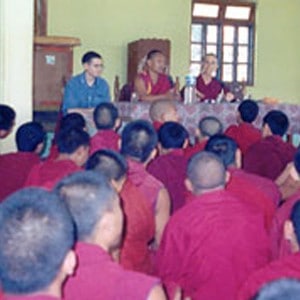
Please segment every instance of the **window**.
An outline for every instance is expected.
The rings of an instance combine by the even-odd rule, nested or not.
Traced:
[[[219,62],[219,68],[216,77],[225,82],[244,82],[248,85],[253,85],[254,77],[254,46],[255,24],[255,4],[243,1],[234,0],[225,2],[221,0],[192,0],[191,48],[190,63],[191,70],[194,75],[198,75],[200,73],[202,57],[209,53],[213,53],[217,55]]]

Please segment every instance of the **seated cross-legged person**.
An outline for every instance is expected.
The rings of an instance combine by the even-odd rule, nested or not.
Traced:
[[[84,131],[75,128],[70,130],[64,130],[59,132],[57,140],[59,155],[56,159],[49,159],[36,165],[31,169],[24,186],[32,186],[43,187],[47,189],[52,189],[59,180],[72,173],[82,170],[82,166],[87,162],[89,151],[89,135]]]
[[[155,240],[153,244],[153,249],[155,250],[159,244],[165,226],[168,221],[170,213],[170,198],[167,190],[162,183],[149,173],[146,169],[147,166],[157,153],[156,148],[158,140],[157,135],[153,127],[149,122],[142,120],[137,120],[126,125],[121,136],[121,152],[127,160],[128,164],[128,177],[139,189],[147,200],[151,208],[152,213],[155,218]]]
[[[183,149],[188,145],[188,132],[183,126],[175,122],[167,122],[162,125],[158,132],[160,155],[150,162],[150,163],[147,167],[147,171],[163,183],[170,195],[171,201],[171,212],[173,213],[185,204],[185,200],[186,190],[184,182],[186,176],[187,160],[184,155]]]
[[[152,103],[149,110],[149,115],[154,127],[157,132],[161,126],[166,122],[170,121],[177,122],[179,121],[179,118],[176,105],[176,102],[169,100],[163,99],[165,100],[158,100]]]
[[[14,110],[14,109],[9,106],[3,104],[1,105],[0,106],[0,139],[3,139],[8,136],[11,132],[14,126],[15,122],[16,114]]]
[[[119,150],[119,142],[120,138],[116,131],[121,126],[121,121],[119,117],[118,110],[113,104],[109,103],[101,103],[95,108],[93,116],[95,125],[98,131],[91,139],[90,144],[90,152],[92,155],[95,151],[103,149],[109,149],[117,151]]]
[[[194,145],[186,148],[184,149],[185,155],[188,158],[192,157],[195,154],[199,152],[204,150],[206,144],[208,139],[212,136],[216,134],[221,134],[223,131],[223,126],[221,122],[216,117],[212,116],[208,116],[201,119],[198,124],[198,128],[196,128],[196,141]]]
[[[20,126],[17,131],[15,136],[17,149],[18,151],[16,152],[0,155],[0,180],[1,184],[0,195],[0,201],[10,194],[23,187],[23,186],[32,167],[40,161],[39,155],[43,149],[45,134],[42,125],[36,122],[29,122]]]
[[[241,288],[238,299],[241,300],[246,300],[251,299],[262,286],[267,283],[274,280],[285,278],[292,278],[300,280],[300,254],[299,250],[300,240],[300,200],[294,206],[290,216],[290,220],[285,221],[284,231],[283,233],[285,237],[290,243],[291,252],[292,254],[288,256],[272,262],[268,265],[250,275]],[[286,299],[285,297],[280,299]]]
[[[216,154],[222,159],[227,169],[230,174],[230,178],[226,185],[226,189],[238,198],[245,202],[253,204],[260,209],[264,215],[265,225],[266,228],[269,232],[271,227],[273,218],[280,199],[280,193],[275,183],[269,179],[254,174],[248,173],[240,169],[241,163],[241,154],[236,142],[232,139],[224,135],[215,135],[208,140],[205,150]]]
[[[52,193],[36,188],[22,189],[11,195],[1,204],[0,217],[0,274],[1,286],[4,292],[4,300],[55,300],[62,299],[62,287],[64,282],[68,275],[72,275],[75,267],[76,261],[75,253],[72,249],[75,241],[75,233],[72,219],[66,207],[57,196]]]
[[[163,99],[174,100],[181,100],[179,95],[172,86],[170,79],[165,73],[166,65],[165,57],[160,50],[152,50],[147,54],[146,61],[145,70],[136,77],[134,84],[134,89],[137,94],[138,98],[142,101],[149,101],[149,102]]]
[[[237,125],[231,125],[226,129],[225,134],[233,139],[237,142],[239,148],[244,155],[249,147],[253,144],[257,142],[262,138],[260,130],[254,127],[253,123],[257,117],[259,110],[258,104],[252,100],[245,100],[238,106],[237,119]]]
[[[87,170],[92,170],[99,171],[106,175],[118,193],[121,199],[121,204],[125,217],[125,226],[123,234],[123,243],[122,243],[119,255],[119,261],[122,266],[127,269],[138,271],[150,274],[153,270],[151,259],[149,245],[152,241],[154,237],[154,218],[150,207],[146,199],[138,189],[127,177],[126,173],[128,168],[125,158],[118,153],[111,150],[99,150],[92,155],[87,162],[86,167]]]
[[[99,300],[103,299],[108,300],[118,299],[129,300],[139,299],[152,300],[164,300],[165,296],[160,283],[159,279],[135,272],[123,269],[120,265],[112,260],[111,254],[120,247],[123,227],[123,216],[118,195],[106,177],[99,172],[91,171],[83,171],[69,176],[61,181],[56,188],[56,189],[62,200],[67,206],[74,220],[77,234],[78,241],[75,249],[78,259],[76,274],[68,280],[65,286],[64,295],[64,300],[81,300],[85,299],[92,300]]]
[[[269,241],[264,227],[262,214],[255,208],[241,201],[225,190],[226,176],[225,167],[221,159],[212,153],[200,152],[191,158],[188,165],[186,184],[193,194],[193,200],[175,213],[170,219],[166,227],[157,256],[157,262],[158,274],[165,284],[170,295],[172,295],[174,285],[180,286],[183,290],[184,295],[196,299],[218,300],[223,299],[235,299],[239,287],[251,272],[269,263]]]
[[[254,173],[274,180],[279,176],[289,162],[293,160],[296,150],[291,144],[284,142],[282,138],[287,131],[289,126],[289,121],[287,116],[282,112],[278,110],[273,110],[268,112],[263,119],[262,135],[263,139],[250,146],[244,156],[243,163],[243,168],[248,172]]]

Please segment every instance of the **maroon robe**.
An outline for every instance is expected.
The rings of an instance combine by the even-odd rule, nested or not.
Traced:
[[[20,296],[22,295],[16,296],[10,296],[8,295],[4,296],[3,300],[58,300],[62,298],[58,298],[53,296],[42,295],[42,294],[40,295],[25,296],[27,295]],[[2,299],[1,297],[0,299]]]
[[[167,75],[163,74],[158,74],[158,79],[156,83],[153,83],[153,82],[148,72],[143,72],[138,75],[144,82],[146,88],[147,94],[148,95],[159,95],[167,93],[172,87],[171,88],[171,83]]]
[[[235,140],[238,145],[239,149],[241,150],[242,154],[245,154],[249,147],[262,139],[261,131],[253,126],[253,125],[249,123],[244,122],[238,125],[232,125],[227,128],[225,132],[225,135]]]
[[[259,270],[250,275],[250,276],[243,285],[238,294],[238,300],[248,300],[252,298],[264,285],[272,281],[285,278],[292,278],[300,280],[300,253],[298,253],[291,255],[280,260],[274,261],[270,263],[270,264]]]
[[[195,146],[188,147],[184,149],[184,154],[187,159],[189,159],[195,154],[204,150],[207,143],[207,140],[203,140],[193,145]]]
[[[64,294],[64,300],[113,300],[120,299],[124,300],[147,299],[151,289],[160,283],[159,279],[145,275],[144,274],[125,270],[118,264],[112,261],[112,259],[108,253],[98,246],[81,242],[78,242],[75,249],[78,260],[78,264],[76,274],[68,279],[65,285]]]
[[[173,213],[180,208],[185,204],[185,196],[187,192],[184,182],[186,177],[187,161],[185,157],[182,149],[175,149],[170,152],[159,156],[150,163],[146,170],[164,184],[170,195],[171,201],[171,213]]]
[[[80,171],[83,169],[78,166],[71,160],[47,160],[44,162],[42,162],[36,165],[32,168],[24,185],[26,187],[34,186],[35,187],[42,187],[46,189],[50,190],[64,177],[78,171]]]
[[[184,295],[196,300],[201,299],[217,300],[224,299],[235,299],[239,287],[251,272],[266,265],[269,261],[270,255],[268,238],[264,227],[262,214],[255,207],[241,201],[233,196],[228,191],[220,190],[193,197],[192,201],[172,216],[165,230],[161,244],[157,254],[157,264],[158,274],[165,284],[170,296],[172,292],[169,288],[177,285],[183,288]]]
[[[153,121],[153,125],[154,129],[158,132],[160,128],[164,123],[162,122],[157,121]]]
[[[296,152],[296,148],[290,144],[283,141],[280,136],[272,135],[261,140],[250,147],[244,156],[243,163],[243,168],[248,172],[253,173],[275,180],[281,173],[289,162],[293,161]]]
[[[106,130],[101,130],[99,131],[91,138],[90,143],[90,154],[92,154],[97,151],[99,150],[106,149],[113,150],[118,152],[119,150],[119,144],[120,136],[113,130],[110,129]]]
[[[0,202],[9,195],[14,192],[23,187],[27,177],[32,167],[40,161],[39,157],[36,153],[30,152],[15,152],[17,153],[12,153],[0,155],[0,180],[1,184],[0,193]]]

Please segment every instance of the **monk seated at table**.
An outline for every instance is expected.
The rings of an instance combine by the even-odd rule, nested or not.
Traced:
[[[150,254],[149,244],[153,241],[155,228],[154,223],[154,218],[150,207],[146,199],[134,184],[128,179],[126,174],[128,167],[125,158],[119,153],[109,150],[99,150],[92,155],[87,162],[85,169],[99,171],[106,175],[118,193],[121,199],[121,204],[125,217],[125,226],[123,234],[123,242],[118,256],[120,264],[127,269],[146,273],[150,274],[153,270]]]
[[[262,135],[263,139],[259,141],[251,146],[245,154],[243,161],[243,168],[248,172],[254,173],[274,180],[279,176],[289,162],[293,160],[296,150],[291,144],[283,141],[283,135],[287,132],[289,125],[288,117],[282,112],[278,110],[273,110],[268,112],[263,119]]]
[[[185,204],[185,200],[186,190],[184,182],[186,176],[187,160],[184,154],[183,150],[188,144],[188,139],[189,135],[186,129],[178,123],[174,122],[166,122],[161,127],[158,132],[160,155],[150,162],[150,163],[147,167],[147,171],[164,184],[170,194],[171,204],[171,213],[173,213]]]
[[[74,244],[75,232],[72,219],[67,209],[56,195],[40,189],[32,188],[18,191],[6,199],[1,206],[0,219],[0,270],[1,286],[5,293],[4,300],[57,300],[62,299],[62,287],[67,276],[72,275],[76,264],[76,258],[72,248]]]
[[[89,153],[89,135],[84,131],[75,128],[70,130],[64,130],[59,132],[57,140],[59,155],[56,159],[49,159],[34,166],[31,170],[25,183],[25,186],[30,186],[43,187],[47,189],[52,189],[59,180],[72,173],[82,170],[82,166],[86,163]]]
[[[174,284],[182,287],[184,295],[196,299],[218,300],[223,299],[235,299],[239,287],[251,272],[269,263],[269,241],[265,230],[261,213],[254,207],[236,198],[228,192],[224,190],[226,182],[226,171],[222,160],[213,153],[201,152],[191,158],[188,165],[186,184],[193,194],[193,200],[175,213],[171,218],[165,230],[157,256],[157,262],[158,274],[165,284],[171,296]]]
[[[119,117],[118,109],[114,105],[110,103],[101,103],[95,108],[93,116],[95,125],[98,131],[91,139],[90,146],[90,154],[93,154],[95,151],[103,149],[109,149],[117,151],[119,150],[119,144],[120,136],[116,133],[121,124],[121,120]]]
[[[151,50],[147,55],[146,60],[146,64],[143,71],[136,77],[134,84],[134,90],[137,94],[139,100],[144,101],[153,101],[165,99],[170,100],[180,100],[180,96],[174,88],[169,77],[165,74],[166,64],[165,57],[160,50]]]
[[[275,212],[280,200],[280,193],[275,183],[269,179],[254,174],[248,173],[241,169],[241,153],[237,146],[237,143],[232,139],[224,135],[215,135],[209,139],[206,145],[205,150],[216,154],[222,159],[230,175],[230,179],[226,185],[226,190],[230,192],[241,200],[254,205],[263,213],[265,222],[265,227],[269,233]]]
[[[284,234],[285,238],[289,241],[291,250],[293,254],[279,260],[271,262],[270,264],[259,270],[250,275],[246,281],[241,288],[239,292],[238,300],[246,300],[251,299],[263,285],[274,280],[286,278],[292,278],[300,280],[300,254],[299,250],[300,242],[300,202],[298,201],[294,206],[290,215],[290,219],[285,222],[284,230]],[[298,299],[296,298],[289,298],[292,299]],[[284,297],[283,299],[288,299]]]
[[[75,276],[69,279],[65,286],[64,300],[81,300],[85,299],[92,300],[112,300],[116,299],[129,300],[135,299],[156,300],[165,300],[165,296],[158,278],[151,277],[140,273],[125,270],[118,264],[112,260],[111,254],[120,247],[124,222],[119,197],[109,181],[101,172],[85,171],[71,175],[60,182],[56,189],[62,200],[67,206],[74,220],[77,234],[78,241],[75,249],[78,259],[78,264]]]
[[[153,248],[155,251],[160,242],[165,226],[168,221],[170,212],[170,198],[167,190],[162,183],[149,173],[147,172],[146,167],[156,155],[157,137],[157,135],[153,127],[149,122],[142,120],[137,120],[126,125],[121,136],[121,153],[126,157],[128,164],[128,177],[138,188],[147,200],[147,201],[151,208],[152,213],[155,219],[155,240],[153,244]]]
[[[171,121],[175,122],[179,122],[179,118],[176,105],[176,102],[169,100],[163,99],[165,100],[158,100],[152,103],[149,110],[149,115],[154,127],[157,132],[161,126],[166,122]]]
[[[7,105],[2,104],[1,106],[0,104],[0,139],[3,139],[8,136],[11,132],[14,126],[15,122],[16,114],[13,108],[12,108]]]
[[[199,121],[198,126],[196,129],[196,140],[194,145],[186,148],[184,149],[185,155],[188,158],[192,157],[195,154],[201,151],[203,151],[207,142],[210,137],[216,134],[221,134],[223,131],[223,126],[222,124],[216,117],[212,116],[208,116],[203,118]]]
[[[259,109],[258,105],[255,101],[251,100],[245,100],[238,106],[237,121],[238,125],[231,125],[226,129],[225,134],[233,139],[237,142],[238,146],[244,156],[250,146],[257,142],[262,138],[260,130],[255,127],[252,123],[254,122],[258,115]]]
[[[42,125],[36,122],[28,122],[19,127],[16,133],[16,140],[17,152],[0,155],[0,180],[1,184],[0,195],[0,201],[4,200],[5,197],[23,187],[23,186],[32,167],[40,161],[40,157],[39,156],[43,149],[45,134]]]

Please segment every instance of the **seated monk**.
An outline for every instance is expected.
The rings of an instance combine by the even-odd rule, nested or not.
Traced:
[[[72,275],[76,264],[76,259],[75,254],[72,248],[75,242],[75,232],[72,219],[67,209],[56,195],[41,189],[33,188],[20,190],[8,197],[1,205],[0,220],[0,270],[1,286],[4,292],[4,300],[57,300],[62,299],[62,289],[65,279],[70,275]]]
[[[241,165],[241,154],[236,142],[232,139],[224,135],[215,135],[209,139],[206,145],[205,150],[216,154],[222,159],[227,169],[230,174],[230,178],[226,185],[226,190],[230,192],[241,200],[254,205],[264,214],[265,226],[268,232],[270,231],[274,215],[280,199],[280,194],[276,184],[269,179],[253,174],[245,172],[246,171],[240,169]]]
[[[206,145],[208,139],[212,136],[216,134],[221,134],[223,131],[223,126],[221,122],[216,117],[212,116],[208,116],[201,119],[198,124],[198,128],[196,128],[196,141],[194,145],[186,148],[184,150],[185,155],[188,159],[198,152],[203,151]]]
[[[155,218],[155,240],[153,244],[154,251],[159,245],[163,231],[167,222],[168,222],[170,211],[170,198],[167,190],[162,183],[149,173],[147,172],[146,167],[156,155],[157,135],[153,127],[149,122],[142,120],[137,120],[126,125],[121,136],[121,153],[126,157],[128,164],[128,177],[138,188],[143,194],[151,208],[152,213]]]
[[[284,231],[284,235],[286,239],[290,242],[291,251],[293,254],[288,256],[272,262],[268,265],[250,275],[249,277],[242,286],[239,292],[238,300],[246,300],[251,299],[263,285],[270,282],[274,280],[286,278],[292,278],[300,280],[300,254],[299,250],[300,240],[300,200],[294,206],[291,213],[290,220],[285,221]],[[283,299],[288,299],[286,298],[280,298]]]
[[[149,245],[153,241],[155,228],[153,215],[150,207],[146,199],[138,189],[127,177],[126,173],[128,168],[126,160],[119,153],[109,150],[99,150],[92,155],[87,162],[86,167],[87,170],[92,170],[99,171],[106,175],[118,193],[121,199],[121,204],[125,218],[125,226],[123,234],[123,242],[119,252],[119,263],[126,269],[142,272],[150,274],[153,270],[152,264],[150,256]]]
[[[222,160],[213,153],[201,152],[192,157],[188,164],[186,184],[193,194],[193,200],[175,213],[171,218],[165,230],[157,256],[157,262],[158,274],[165,284],[170,295],[172,294],[172,288],[175,284],[182,287],[184,295],[196,299],[218,300],[223,299],[235,299],[239,287],[251,272],[269,263],[269,241],[264,227],[262,215],[256,208],[241,201],[225,190],[226,176],[226,171]]]
[[[283,141],[282,137],[287,132],[289,125],[288,117],[282,112],[277,110],[272,110],[266,114],[266,115],[263,119],[262,135],[263,139],[259,141],[251,146],[245,154],[243,161],[243,168],[248,172],[253,173],[275,180],[285,168],[287,164],[293,160],[296,150],[291,144]]]
[[[116,299],[129,300],[135,299],[156,300],[164,300],[166,299],[158,278],[151,277],[140,273],[125,270],[118,264],[112,260],[111,254],[120,247],[123,227],[123,216],[118,195],[106,177],[99,172],[91,171],[86,171],[73,174],[61,181],[55,189],[68,208],[74,220],[78,239],[75,249],[78,259],[78,263],[76,273],[65,285],[64,296],[64,300],[81,300],[85,299],[92,300],[112,300]]]
[[[149,111],[149,115],[154,127],[157,132],[161,126],[166,122],[171,121],[175,122],[179,122],[179,118],[175,102],[171,100],[167,100],[166,99],[162,100],[158,100],[152,103],[151,104]]]
[[[223,83],[214,77],[218,68],[218,60],[215,54],[210,53],[206,55],[202,58],[201,69],[201,74],[197,77],[196,88],[196,96],[202,101],[208,100],[217,99],[221,93],[224,93],[226,101],[230,101],[234,100],[234,95],[225,87]]]
[[[1,104],[0,107],[0,139],[4,139],[6,137],[11,133],[13,128],[15,124],[16,113],[15,113],[14,109],[7,105]]]
[[[105,149],[110,149],[115,151],[119,151],[119,144],[120,136],[116,133],[121,124],[121,119],[119,118],[118,109],[111,103],[101,103],[95,108],[93,116],[95,125],[98,131],[91,139],[90,144],[90,154],[92,154],[98,150]]]
[[[165,73],[166,66],[165,57],[160,50],[152,50],[147,54],[146,61],[145,70],[136,77],[134,84],[134,90],[137,94],[139,100],[148,102],[165,99],[170,100],[180,100],[180,96],[175,90],[172,84],[170,79]]]
[[[238,106],[237,121],[238,125],[230,125],[226,130],[224,134],[230,137],[236,141],[243,155],[247,152],[248,148],[255,143],[261,140],[262,136],[261,135],[261,131],[255,127],[252,123],[254,122],[257,117],[259,109],[258,105],[255,101],[251,100],[245,100]]]
[[[20,126],[17,131],[15,139],[16,139],[17,152],[0,155],[0,180],[1,184],[0,195],[0,202],[10,194],[23,187],[31,168],[40,161],[40,155],[43,149],[45,134],[42,125],[36,122],[29,122]]]
[[[146,170],[164,184],[170,194],[171,204],[171,213],[173,213],[185,204],[185,200],[186,190],[184,182],[186,176],[187,160],[184,155],[183,149],[187,146],[189,134],[183,126],[175,122],[166,122],[161,127],[158,132],[160,155],[150,162]]]
[[[36,165],[30,171],[24,186],[30,186],[43,187],[47,189],[52,189],[59,180],[72,173],[82,170],[82,166],[87,162],[89,151],[89,135],[84,131],[75,128],[70,130],[64,130],[59,132],[57,140],[59,155],[56,159],[47,160]]]

